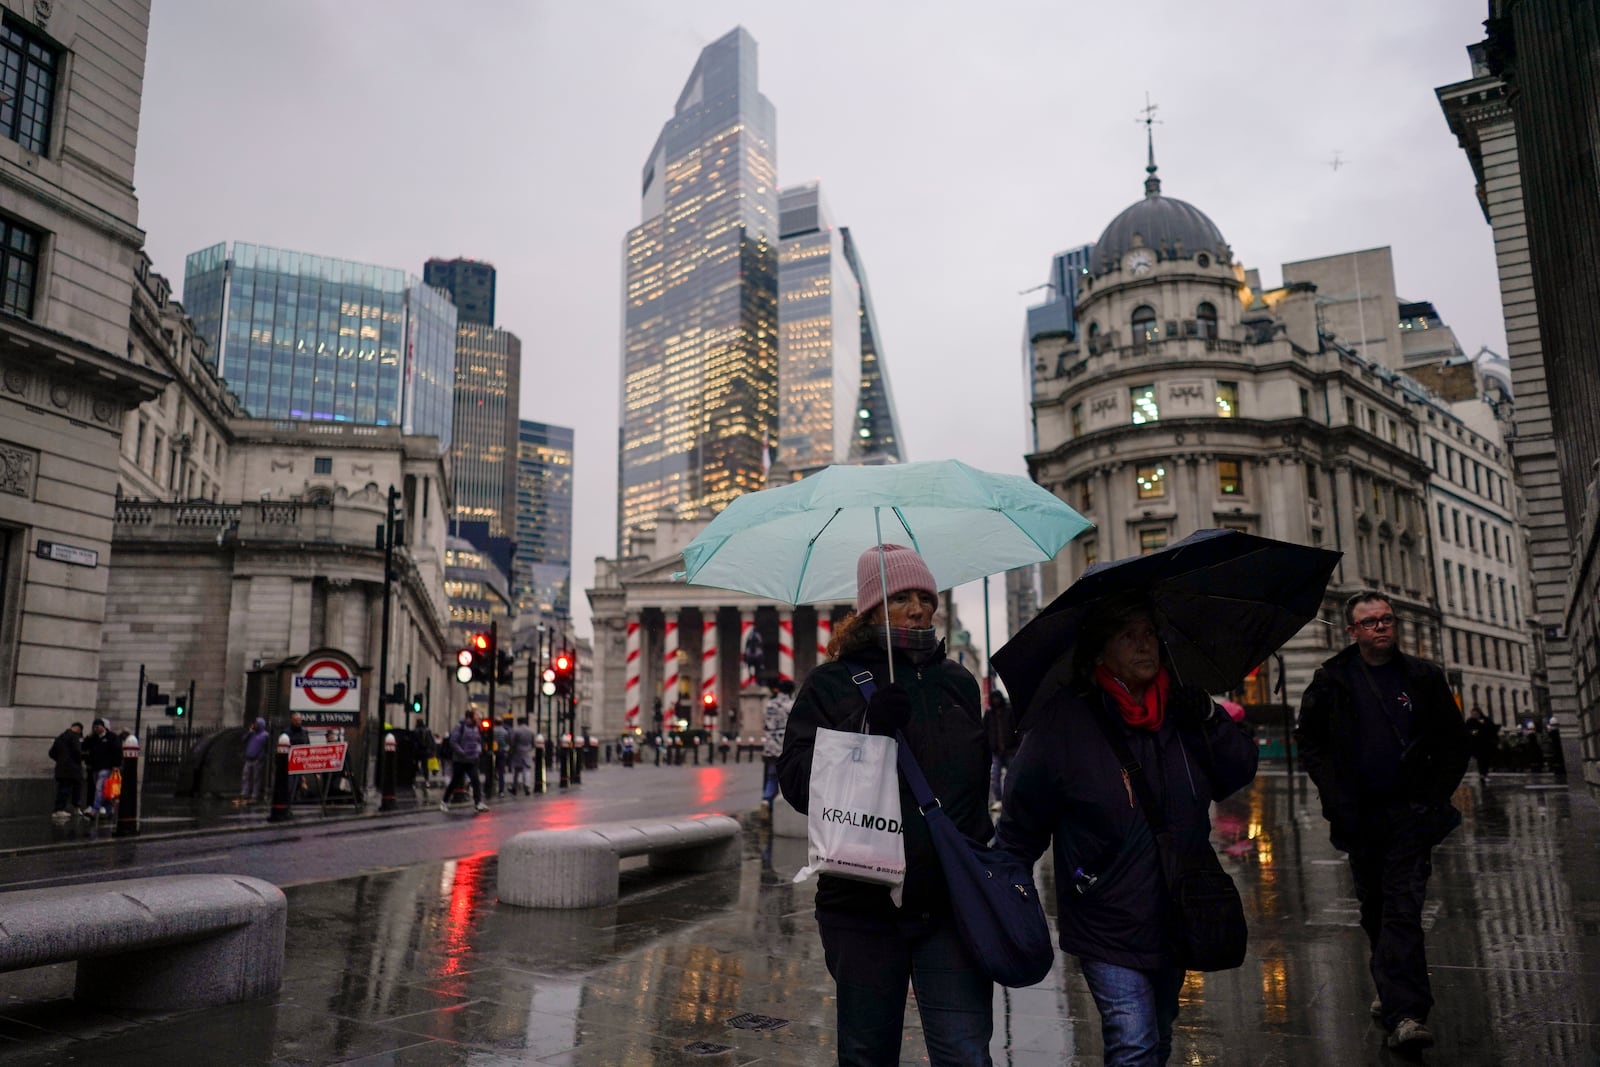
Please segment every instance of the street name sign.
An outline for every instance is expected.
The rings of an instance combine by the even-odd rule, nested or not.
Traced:
[[[343,769],[347,747],[347,742],[331,742],[329,743],[291,746],[289,751],[288,772],[292,775],[333,773]]]

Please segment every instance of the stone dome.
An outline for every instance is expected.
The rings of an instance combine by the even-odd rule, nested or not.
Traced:
[[[1095,245],[1093,274],[1100,276],[1119,268],[1123,255],[1138,244],[1155,249],[1162,259],[1192,259],[1198,252],[1208,252],[1220,262],[1231,260],[1231,251],[1217,226],[1202,211],[1185,201],[1162,196],[1152,159],[1145,185],[1146,196],[1121,212],[1110,222]]]

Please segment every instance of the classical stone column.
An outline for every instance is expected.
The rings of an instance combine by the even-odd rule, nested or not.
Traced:
[[[717,608],[713,607],[702,608],[702,631],[700,685],[700,705],[703,710],[706,706],[706,695],[710,695],[714,701],[720,702],[719,683],[719,651],[717,625]]]
[[[793,680],[794,672],[794,661],[793,610],[788,608],[780,608],[778,612],[778,640],[779,644],[777,668],[779,678],[785,680]]]
[[[742,658],[744,650],[747,646],[749,638],[755,627],[755,612],[753,608],[741,609],[740,618],[740,631],[739,646],[741,658],[740,674],[741,678],[741,688],[755,684],[756,680],[754,675],[743,662]]]
[[[675,609],[664,609],[664,621],[662,667],[662,700],[664,717],[674,714],[679,698],[679,657],[680,643],[679,620]]]
[[[815,664],[819,666],[827,661],[827,649],[831,639],[832,624],[831,619],[831,606],[824,605],[817,609],[816,655]]]
[[[641,672],[642,664],[641,648],[642,622],[639,617],[628,618],[626,625],[624,683],[624,719],[626,727],[630,729],[637,727],[642,698]]]

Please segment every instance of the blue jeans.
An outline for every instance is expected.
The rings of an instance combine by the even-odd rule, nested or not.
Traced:
[[[1105,1067],[1160,1067],[1168,1062],[1171,1050],[1172,1027],[1178,1013],[1178,999],[1185,972],[1177,966],[1154,970],[1140,970],[1079,957],[1080,967],[1101,1015]]]
[[[779,793],[779,786],[776,757],[764,757],[764,768],[762,800],[770,804]]]
[[[931,1067],[989,1067],[988,1048],[993,1029],[993,983],[978,968],[949,917],[937,922],[912,917],[875,924],[853,916],[840,918],[817,914],[827,968],[835,980],[838,1063],[844,1067],[874,1067],[901,1062],[907,984],[914,988]]]
[[[103,812],[114,815],[116,806],[114,802],[103,798],[105,784],[111,773],[110,769],[104,769],[94,772],[94,782],[90,798],[91,802],[90,808],[91,812],[98,813]]]
[[[999,756],[991,756],[990,788],[991,800],[996,803],[1003,801],[1003,788],[1005,773],[1007,765]]]

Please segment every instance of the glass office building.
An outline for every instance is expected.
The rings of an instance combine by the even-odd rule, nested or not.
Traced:
[[[626,555],[632,530],[650,529],[662,512],[688,518],[704,509],[714,512],[745,491],[761,488],[777,427],[777,214],[775,115],[772,105],[757,89],[756,43],[742,27],[705,47],[643,169],[641,180],[642,223],[626,236],[624,322],[620,399],[618,552]]]
[[[451,440],[457,314],[449,296],[398,270],[237,242],[230,246],[223,242],[191,254],[186,258],[183,302],[207,342],[214,365],[252,417],[397,425],[409,434],[436,436],[446,450]]]
[[[861,376],[859,404],[849,458],[850,462],[863,464],[903,462],[906,458],[898,440],[897,417],[887,368],[881,353],[881,344],[866,273],[849,227],[841,227],[843,256],[855,281],[859,297],[858,315],[860,340]]]
[[[455,518],[461,523],[483,523],[490,537],[511,538],[516,505],[521,343],[517,336],[497,327],[465,321],[458,328],[456,347],[453,435],[450,462]]]
[[[859,325],[860,287],[843,254],[843,235],[834,225],[817,182],[809,182],[780,192],[779,311],[779,446],[775,457],[790,477],[797,478],[849,458],[856,429],[862,381],[861,330]]]
[[[533,611],[548,617],[567,617],[570,610],[574,430],[522,419],[519,425],[517,465],[515,538],[517,543],[512,580],[512,597],[519,615]]]

